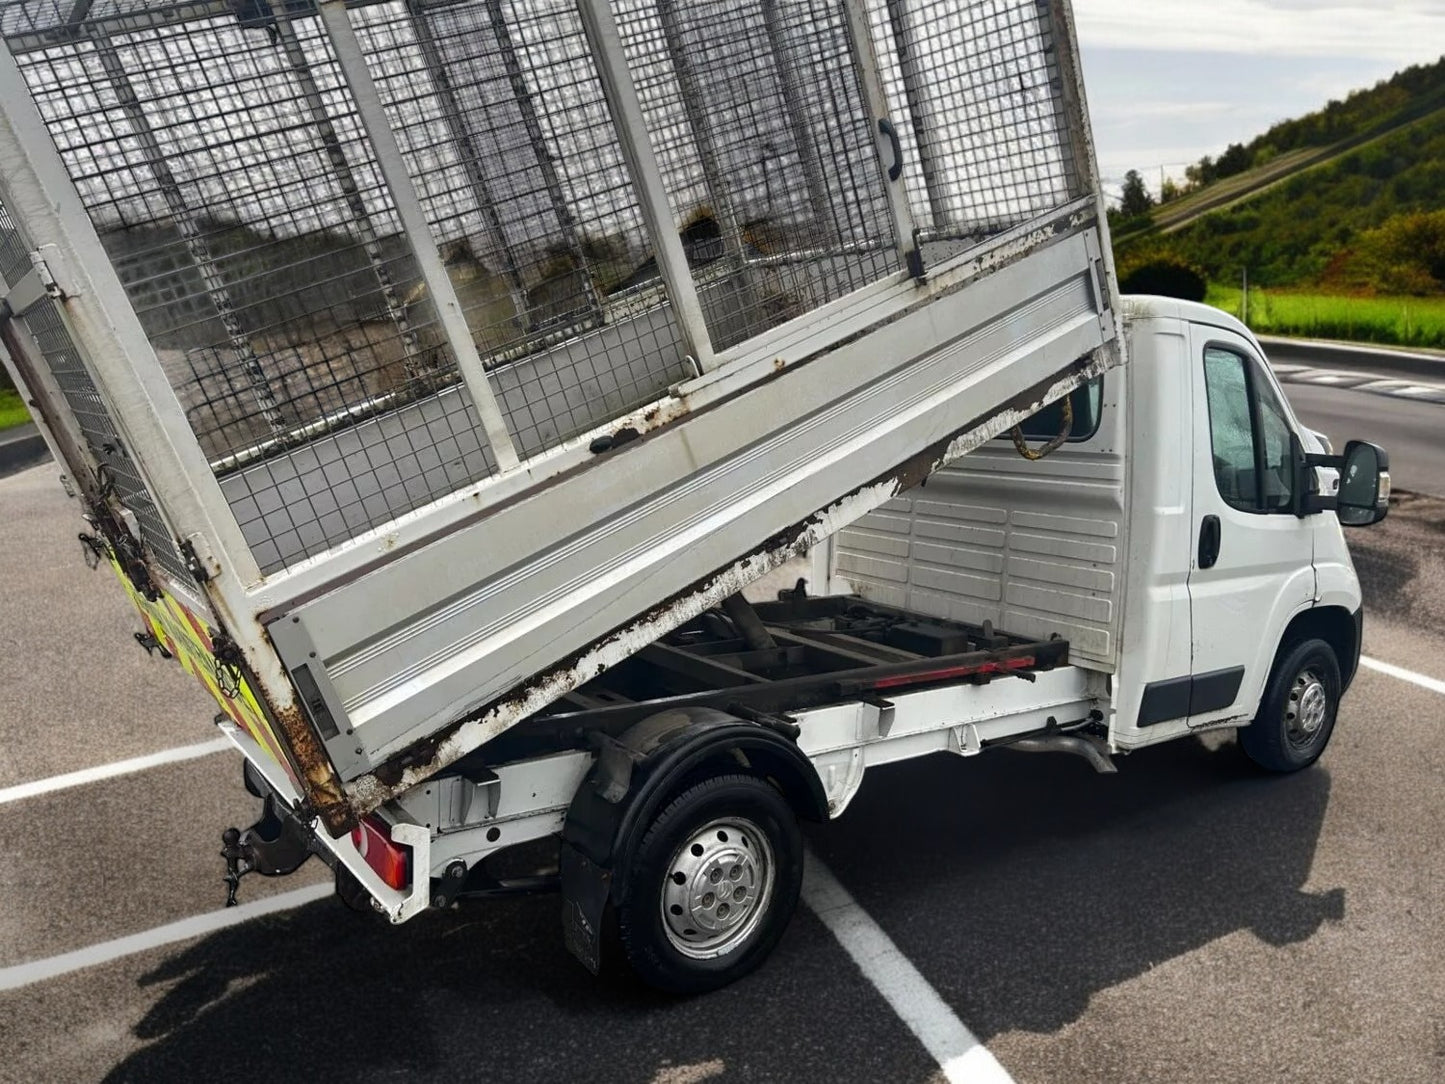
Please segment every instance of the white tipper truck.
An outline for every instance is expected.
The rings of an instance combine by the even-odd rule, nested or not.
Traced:
[[[332,865],[342,899],[400,920],[471,898],[559,889],[566,945],[593,970],[614,954],[656,987],[715,989],[758,966],[781,936],[798,899],[803,857],[797,820],[839,816],[872,766],[939,751],[971,756],[995,747],[1079,754],[1106,772],[1120,753],[1213,728],[1240,728],[1240,744],[1264,769],[1293,771],[1322,752],[1360,652],[1360,593],[1340,528],[1381,519],[1389,492],[1385,453],[1354,442],[1337,457],[1296,420],[1247,328],[1196,303],[1117,297],[1068,0],[172,0],[0,1],[0,354],[32,407],[76,503],[85,557],[113,568],[145,623],[136,640],[188,669],[213,693],[263,815],[222,838],[232,901],[243,874],[284,875],[315,855]],[[740,590],[807,553],[805,581],[756,606]],[[523,876],[503,867],[520,844],[549,852],[551,868]]]

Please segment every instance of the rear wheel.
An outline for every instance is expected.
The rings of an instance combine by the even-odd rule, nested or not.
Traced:
[[[779,940],[796,906],[803,874],[801,837],[791,807],[772,785],[752,775],[730,774],[695,783],[672,799],[646,830],[633,859],[629,879],[616,910],[618,935],[628,963],[646,983],[679,994],[701,992],[727,985],[759,966]]]
[[[1254,721],[1239,733],[1240,746],[1255,763],[1270,771],[1291,772],[1309,766],[1322,754],[1331,737],[1341,694],[1341,681],[1338,661],[1331,646],[1322,640],[1312,639],[1297,643],[1277,663]]]

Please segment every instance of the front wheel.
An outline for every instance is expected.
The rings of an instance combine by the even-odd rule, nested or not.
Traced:
[[[622,949],[631,967],[646,983],[670,992],[693,993],[720,988],[758,967],[780,939],[797,904],[802,876],[802,842],[795,818],[786,800],[769,783],[752,775],[730,774],[704,780],[680,792],[651,823],[638,846],[616,914]]]
[[[1239,732],[1240,745],[1252,761],[1271,772],[1291,772],[1307,767],[1319,758],[1330,740],[1335,722],[1342,686],[1338,661],[1331,646],[1322,640],[1310,639],[1295,645],[1277,663],[1255,719]]]

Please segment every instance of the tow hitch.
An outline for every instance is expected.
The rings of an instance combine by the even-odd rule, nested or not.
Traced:
[[[317,846],[310,831],[291,815],[277,811],[274,795],[266,794],[261,818],[243,831],[231,826],[222,833],[223,848],[220,852],[226,863],[226,907],[236,906],[240,878],[253,872],[266,876],[285,876],[297,870],[312,853],[317,853]]]

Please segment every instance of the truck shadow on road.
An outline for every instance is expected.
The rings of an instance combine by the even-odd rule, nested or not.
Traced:
[[[814,917],[803,909],[772,960],[760,973],[715,996],[674,1001],[618,979],[593,980],[560,947],[557,900],[543,897],[424,916],[396,929],[352,915],[330,901],[226,931],[186,947],[140,979],[157,997],[134,1034],[147,1044],[113,1071],[110,1080],[312,1077],[321,1065],[329,1078],[572,1079],[773,1079],[782,1065],[797,1079],[926,1079],[935,1068]],[[1286,778],[1263,778],[1229,746],[1213,751],[1189,741],[1135,754],[1115,777],[1096,777],[1080,762],[1062,757],[997,752],[972,763],[942,756],[875,772],[841,822],[810,832],[816,852],[981,1039],[1011,1030],[1052,1031],[1079,1017],[1092,995],[1232,932],[1248,930],[1273,946],[1299,942],[1344,914],[1344,890],[1304,891],[1329,796],[1330,776],[1323,766]]]
[[[1051,1033],[1080,1017],[1092,995],[1235,931],[1248,931],[1275,947],[1307,940],[1323,923],[1344,918],[1345,890],[1305,891],[1328,801],[1331,777],[1323,764],[1289,777],[1266,775],[1248,763],[1230,738],[1215,737],[1210,745],[1188,739],[1121,758],[1118,776],[1095,776],[1080,760],[1010,752],[965,765],[939,758],[901,767],[861,794],[839,823],[815,836],[814,849],[981,1040],[1011,1030]]]

